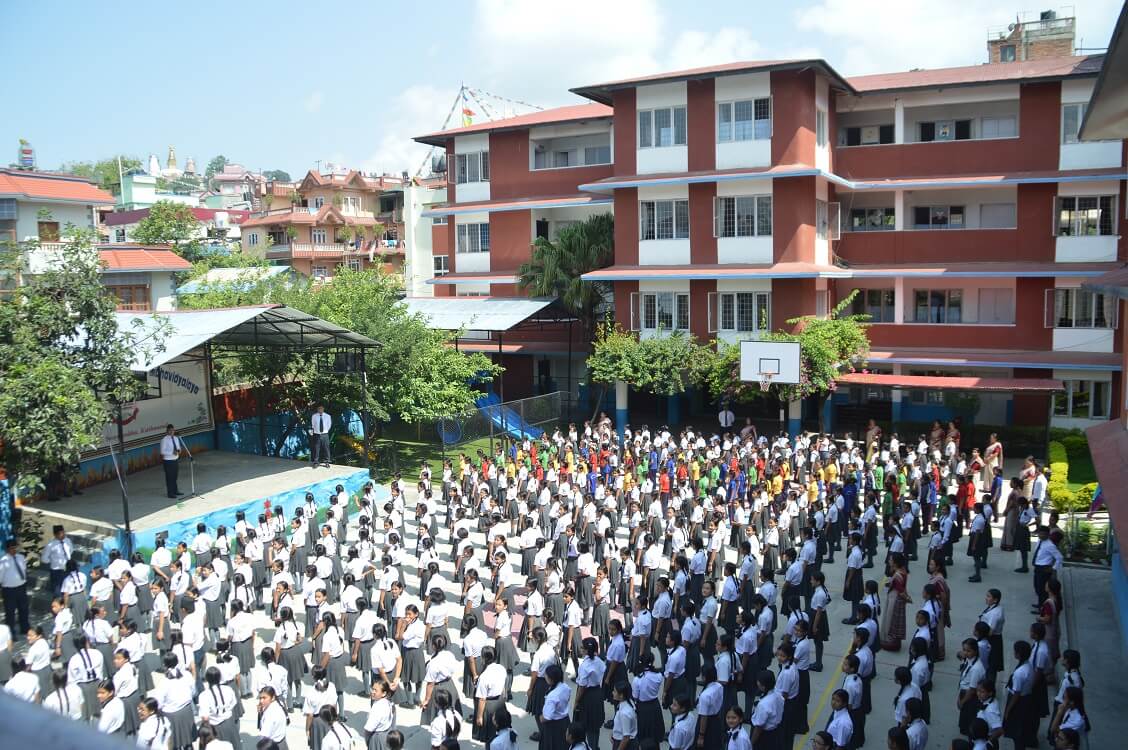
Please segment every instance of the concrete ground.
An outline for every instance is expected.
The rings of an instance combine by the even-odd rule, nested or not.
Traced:
[[[1116,739],[1128,726],[1122,710],[1123,698],[1116,681],[1128,665],[1119,646],[1107,571],[1068,568],[1064,573],[1067,619],[1062,646],[1081,644],[1087,701],[1094,727],[1091,748],[1123,747]],[[952,628],[945,632],[949,659],[936,665],[931,699],[933,708],[928,749],[945,750],[958,734],[954,705],[960,665],[953,655],[962,639],[968,636],[983,607],[984,592],[992,586],[1001,589],[1008,620],[1004,633],[1008,669],[1014,665],[1008,649],[1016,638],[1024,637],[1033,617],[1028,612],[1034,597],[1029,574],[1016,574],[1017,554],[999,552],[997,546],[992,550],[982,583],[968,583],[972,563],[960,546],[948,578],[952,586]],[[850,608],[841,598],[845,555],[839,555],[835,564],[824,566],[833,599],[830,609],[831,637],[825,648],[823,673],[811,673],[812,693],[808,716],[812,729],[824,728],[830,716],[829,695],[842,681],[839,664],[849,642],[848,626],[840,624]],[[906,650],[877,653],[878,677],[873,684],[873,710],[867,721],[867,748],[885,748],[885,730],[893,724],[894,668],[908,662]],[[527,737],[536,728],[532,717],[524,711],[527,683],[527,655],[513,682],[514,701],[510,706],[522,747],[536,747]],[[421,726],[419,709],[398,709],[397,725],[407,736],[407,750],[422,750],[431,747],[426,728]],[[345,707],[349,725],[359,731],[363,726],[369,702],[356,694],[362,687],[355,670],[349,669]],[[241,724],[244,750],[252,749],[257,736],[254,701],[248,698]],[[296,712],[292,714],[288,743],[292,750],[306,747],[302,718]],[[925,576],[921,561],[911,566],[910,592],[917,603]],[[275,628],[261,613],[255,651],[272,638]],[[458,609],[459,590],[448,587],[448,613]],[[451,616],[448,622],[451,642],[457,645],[459,618]],[[419,585],[412,565],[405,572],[409,591],[414,593]],[[470,739],[470,722],[462,730],[462,747],[482,747]],[[440,524],[438,549],[445,553],[448,548],[445,528]],[[866,575],[881,581],[881,560]],[[603,731],[599,748],[610,748],[610,731]],[[449,580],[454,566],[444,559],[441,572]],[[797,738],[796,749],[809,747],[809,738]],[[414,533],[408,532],[407,548],[414,549]],[[474,534],[474,541],[484,547],[482,536]],[[470,704],[464,695],[463,708],[468,711]],[[1043,720],[1040,731],[1044,734],[1048,720]],[[1043,736],[1041,748],[1050,747]],[[249,481],[257,482],[270,481],[261,477]],[[1006,680],[1000,677],[1000,691]],[[293,471],[312,473],[305,468]]]
[[[336,477],[354,474],[358,468],[340,465],[313,468],[306,462],[217,451],[204,451],[194,457],[195,493],[173,501],[167,497],[163,468],[158,466],[127,475],[127,483],[131,520],[134,529],[149,529],[164,526],[170,522],[204,514],[255,498],[266,497]],[[65,498],[57,502],[35,504],[35,509],[49,515],[63,516],[67,520],[86,520],[101,526],[123,524],[121,489],[115,480],[86,488],[83,495]],[[193,468],[187,459],[180,460],[178,483],[180,491],[191,493]]]

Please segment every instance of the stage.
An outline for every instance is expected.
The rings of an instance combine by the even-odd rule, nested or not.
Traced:
[[[233,529],[236,511],[243,510],[252,526],[266,508],[283,507],[288,519],[303,501],[306,491],[315,493],[319,506],[325,507],[336,485],[342,484],[350,496],[359,491],[367,480],[367,470],[343,465],[313,468],[307,462],[206,450],[195,457],[195,495],[186,495],[176,500],[166,497],[163,468],[159,466],[127,475],[127,486],[134,547],[143,554],[152,549],[156,533],[168,530],[169,546],[179,541],[192,541],[197,523],[204,522],[212,535],[219,523]],[[71,528],[82,528],[111,536],[104,548],[124,547],[124,520],[120,486],[115,480],[84,488],[84,494],[54,502],[37,502],[27,510],[42,513],[47,524],[60,523]],[[181,459],[178,483],[181,491],[191,493],[192,471],[187,459]]]

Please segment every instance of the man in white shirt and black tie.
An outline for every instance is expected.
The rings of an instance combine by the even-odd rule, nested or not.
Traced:
[[[25,555],[18,552],[18,542],[14,539],[9,539],[6,544],[4,556],[0,556],[0,588],[2,592],[6,623],[11,630],[14,637],[27,633],[30,628],[27,589],[27,563]]]
[[[61,586],[66,575],[66,567],[73,554],[73,544],[66,535],[64,527],[60,525],[55,525],[52,530],[53,538],[46,546],[40,558],[49,564],[51,585],[53,594],[58,595],[61,590]]]
[[[174,425],[168,424],[166,428],[166,434],[162,439],[160,445],[160,452],[165,476],[167,497],[175,498],[183,494],[179,491],[177,482],[178,476],[178,463],[180,455],[184,448],[182,441],[175,433]]]
[[[332,417],[325,413],[324,405],[318,405],[317,410],[312,416],[310,434],[311,465],[315,468],[321,463],[328,467],[330,463],[329,442],[329,434],[332,424]]]

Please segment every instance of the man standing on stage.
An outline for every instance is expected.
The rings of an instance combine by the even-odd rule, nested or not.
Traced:
[[[177,482],[178,476],[178,463],[180,455],[184,448],[181,440],[175,433],[175,427],[169,423],[166,428],[166,433],[160,444],[160,450],[165,476],[167,496],[172,499],[184,494],[179,491]]]
[[[318,405],[317,410],[312,417],[310,435],[311,466],[315,469],[320,463],[328,467],[330,463],[329,442],[329,433],[332,423],[331,415],[325,414],[324,405]]]

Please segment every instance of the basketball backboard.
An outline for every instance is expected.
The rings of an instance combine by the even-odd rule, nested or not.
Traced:
[[[798,384],[800,379],[800,344],[795,342],[741,341],[740,377],[742,381],[776,384]]]

